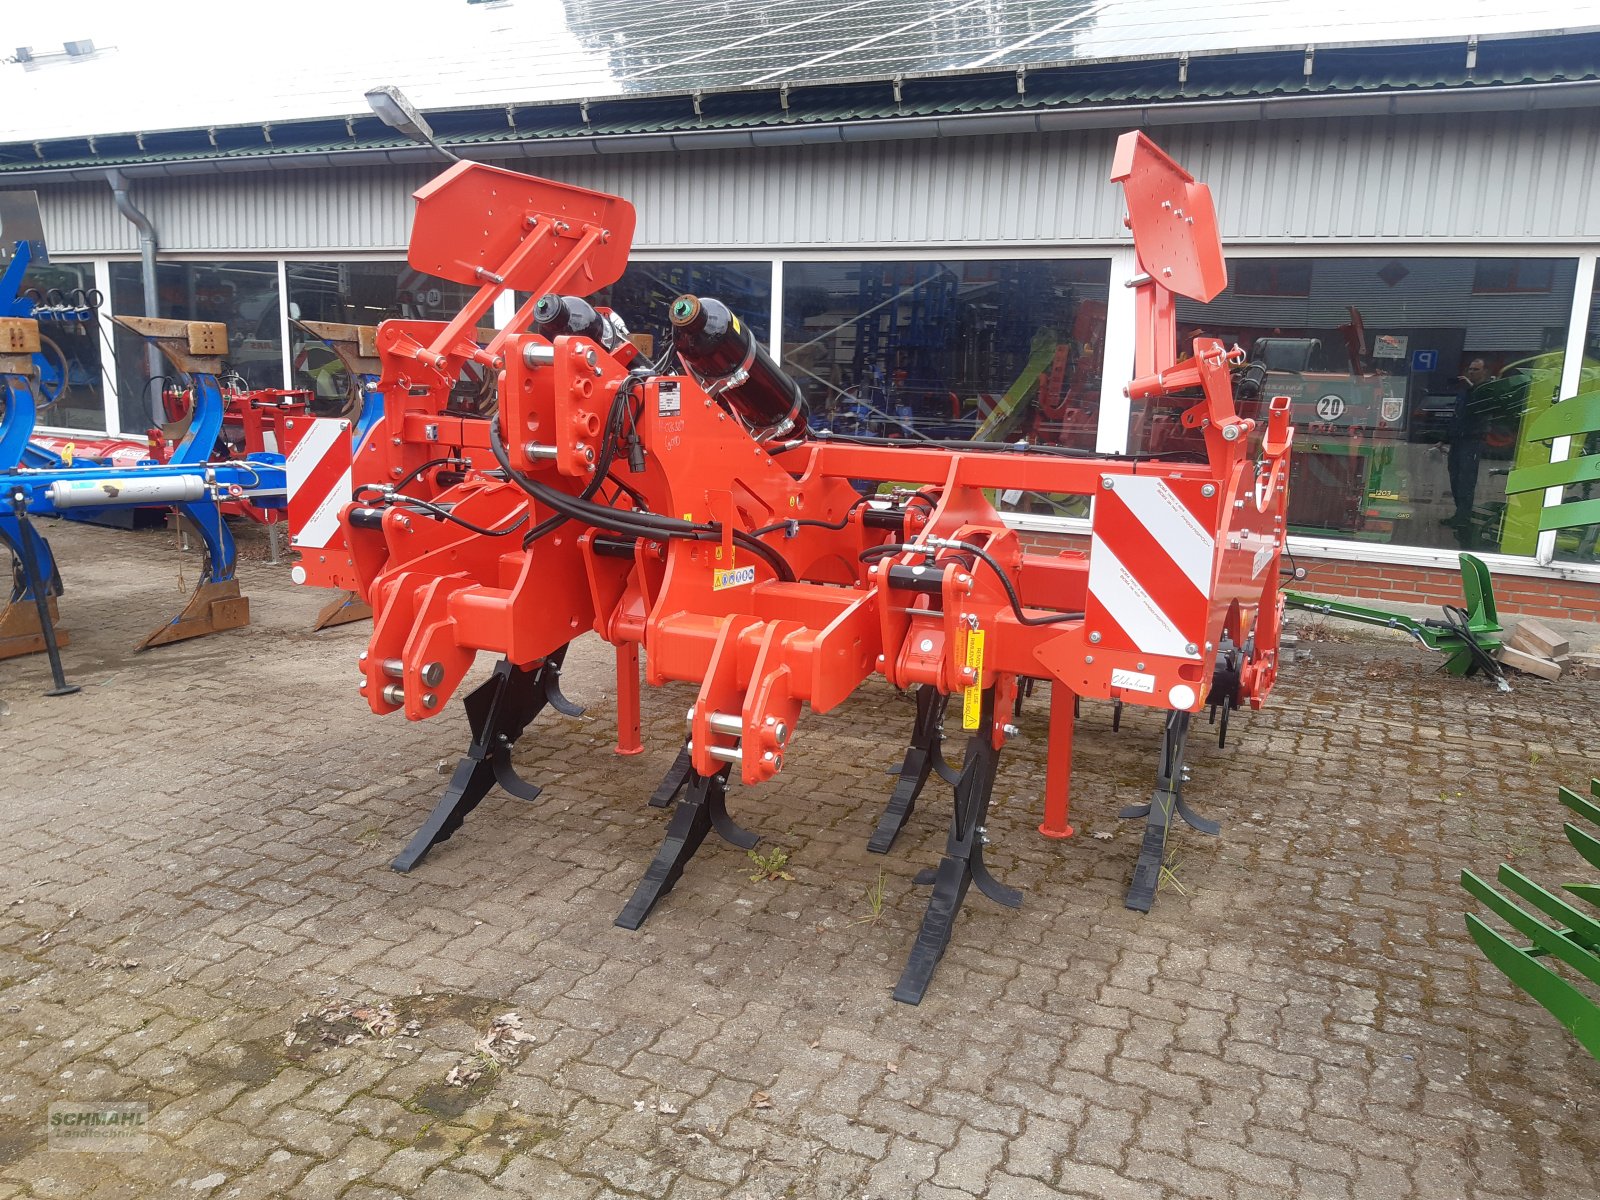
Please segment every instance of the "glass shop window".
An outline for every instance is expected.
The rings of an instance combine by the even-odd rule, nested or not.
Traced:
[[[281,316],[276,262],[182,263],[157,264],[157,317],[218,322],[227,326],[229,353],[222,370],[249,388],[279,388],[283,386]],[[137,431],[178,418],[161,399],[163,386],[173,382],[174,369],[164,357],[152,362],[143,339],[119,327],[115,335],[121,417],[124,430]],[[122,315],[145,315],[141,263],[112,263],[111,269],[113,311]]]
[[[1600,563],[1600,288],[1596,288],[1591,300],[1586,331],[1584,358],[1574,396],[1561,402],[1579,406],[1568,450],[1568,458],[1585,460],[1575,468],[1580,481],[1564,487],[1557,512],[1546,514],[1547,519],[1563,525],[1556,530],[1554,558],[1561,563]]]
[[[1233,275],[1232,286],[1238,295],[1303,297],[1309,295],[1312,264],[1303,260],[1247,259],[1232,264]]]
[[[36,401],[37,425],[104,432],[107,427],[104,347],[95,305],[102,299],[94,289],[93,265],[52,262],[46,265],[34,265],[22,281],[22,299],[33,301],[33,315],[39,322],[41,351],[34,361],[40,372]]]
[[[632,260],[618,282],[587,297],[590,303],[616,311],[646,356],[658,356],[665,350],[670,334],[669,308],[674,298],[687,293],[719,299],[747,325],[762,345],[770,345],[771,265],[766,262],[706,262]],[[529,297],[529,293],[517,293],[519,308]]]
[[[320,402],[312,411],[336,411],[347,407],[353,398],[352,382],[340,359],[319,339],[310,336],[294,323],[301,320],[376,326],[389,318],[446,322],[454,318],[478,289],[415,271],[405,261],[295,262],[286,263],[290,323],[292,385],[312,390]],[[492,386],[480,372],[462,386],[476,395]]]
[[[782,364],[807,392],[815,426],[845,433],[1000,443],[1022,441],[1092,450],[1096,441],[1110,263],[1106,260],[1027,260],[963,261],[787,262],[784,274]],[[1086,515],[1084,498],[1003,491],[995,498],[1001,509],[1064,516]]]
[[[1477,262],[1472,289],[1474,293],[1550,292],[1555,284],[1555,260],[1506,258],[1502,259],[1484,259]]]
[[[1294,267],[1268,270],[1252,260],[1230,264],[1231,286],[1208,306],[1178,299],[1180,355],[1194,336],[1212,336],[1246,351],[1246,364],[1236,375],[1241,411],[1256,417],[1274,395],[1290,396],[1296,432],[1289,504],[1290,531],[1303,536],[1533,556],[1537,548],[1541,501],[1538,495],[1507,496],[1504,482],[1511,469],[1548,462],[1549,446],[1528,436],[1529,426],[1557,397],[1576,271],[1575,259],[1369,258],[1284,259]],[[1167,453],[1199,445],[1198,435],[1181,430],[1182,403],[1134,404],[1129,449]],[[1304,279],[1303,294],[1245,292],[1246,278]]]
[[[769,345],[771,325],[771,265],[765,262],[740,262],[632,261],[618,282],[590,297],[591,303],[615,310],[646,353],[662,353],[670,331],[668,309],[675,298],[686,293],[719,299],[746,324],[762,345]],[[651,339],[646,344],[639,335]]]

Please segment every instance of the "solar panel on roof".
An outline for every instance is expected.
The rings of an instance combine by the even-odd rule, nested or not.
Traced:
[[[701,0],[509,0],[507,4],[452,7],[444,20],[434,0],[386,0],[380,21],[369,4],[328,5],[322,0],[278,0],[272,21],[251,25],[249,87],[214,86],[238,65],[218,52],[207,23],[140,22],[136,7],[108,0],[77,0],[74,23],[114,50],[55,67],[0,63],[0,143],[365,114],[362,93],[375,84],[398,84],[422,110],[686,93],[705,90],[908,77],[969,70],[998,71],[1123,58],[1213,53],[1269,47],[1388,42],[1600,25],[1600,4],[1531,0],[1513,7],[1502,0],[1461,0],[1423,12],[1391,0],[1327,0],[1314,6],[1273,0],[1223,0],[1201,7],[1188,0]]]

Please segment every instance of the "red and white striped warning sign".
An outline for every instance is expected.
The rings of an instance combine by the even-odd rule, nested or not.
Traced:
[[[1088,578],[1087,628],[1100,634],[1105,646],[1181,658],[1199,659],[1208,617],[1216,548],[1210,525],[1214,519],[1215,501],[1202,499],[1197,488],[1182,488],[1188,498],[1160,477],[1107,476],[1107,486],[1096,494]]]
[[[297,418],[287,424],[286,439],[290,444],[286,459],[289,522],[292,544],[302,557],[292,573],[296,582],[317,586],[349,586],[342,577],[348,574],[348,558],[338,515],[352,501],[352,470],[353,450],[350,421],[339,418]]]

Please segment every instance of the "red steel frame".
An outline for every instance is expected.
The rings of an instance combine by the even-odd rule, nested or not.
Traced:
[[[1139,263],[1134,401],[1189,395],[1182,424],[1204,436],[1204,462],[803,438],[764,440],[720,396],[722,388],[684,369],[629,379],[635,349],[525,331],[543,293],[588,294],[618,279],[626,265],[634,218],[625,200],[473,163],[456,165],[418,192],[411,265],[481,288],[451,323],[387,321],[378,333],[387,410],[354,464],[358,496],[340,518],[360,591],[375,615],[359,687],[373,711],[421,719],[440,713],[482,650],[542,679],[549,699],[565,645],[592,630],[618,648],[618,751],[639,751],[638,653],[650,686],[683,680],[699,687],[677,773],[715,809],[729,764],[752,786],[782,770],[804,707],[829,712],[872,676],[962,699],[963,725],[998,752],[1022,678],[1051,681],[1050,757],[1041,834],[1066,837],[1075,698],[1129,702],[1187,715],[1215,703],[1261,705],[1276,674],[1289,441],[1288,402],[1272,401],[1263,426],[1235,411],[1231,375],[1239,353],[1202,337],[1178,360],[1173,295],[1209,301],[1227,280],[1210,193],[1139,133],[1119,140],[1112,178],[1123,185]],[[644,454],[644,471],[621,475],[653,512],[694,522],[713,537],[618,537],[574,519],[524,547],[523,532],[555,512],[500,469],[490,445],[492,425],[516,474],[572,496],[592,480],[607,418],[622,386]],[[1015,488],[1095,497],[1089,551],[1028,551],[991,505],[986,491]],[[468,361],[499,372],[499,413],[489,421],[446,411],[451,387]],[[476,325],[508,287],[533,293],[511,323],[480,345]],[[861,499],[856,480],[899,483],[892,530]],[[733,539],[736,530],[758,534],[793,569],[790,581]],[[407,865],[459,825],[459,814],[436,815],[439,824]],[[491,746],[478,757],[509,787],[509,760]],[[669,876],[643,907],[645,912],[681,872],[683,855],[660,869]],[[976,851],[962,870],[991,896]],[[1001,575],[1013,582],[1025,620],[1014,609]],[[630,510],[620,489],[609,503]]]

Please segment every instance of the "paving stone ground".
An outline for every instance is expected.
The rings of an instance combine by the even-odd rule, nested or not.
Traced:
[[[1044,773],[1044,703],[1036,699],[1001,762],[990,861],[1027,899],[1016,913],[972,896],[926,1002],[912,1009],[889,998],[925,903],[911,878],[939,856],[948,791],[932,795],[887,858],[864,850],[914,711],[909,699],[876,685],[828,717],[805,716],[783,777],[729,798],[736,816],[790,854],[791,881],[752,882],[746,856],[713,840],[639,934],[611,925],[661,837],[666,815],[643,803],[682,738],[683,688],[647,694],[647,754],[615,757],[608,649],[589,638],[574,646],[565,681],[587,716],[544,715],[516,751],[517,767],[546,790],[533,805],[496,793],[412,875],[386,867],[428,810],[467,736],[460,712],[419,725],[370,715],[356,697],[354,664],[368,627],[305,632],[323,596],[292,587],[285,567],[245,564],[255,623],[249,629],[134,656],[136,637],[179,606],[196,567],[163,533],[50,528],[67,577],[68,670],[84,693],[50,700],[41,658],[0,665],[0,1197],[480,1197],[1189,1198],[1590,1198],[1600,1171],[1600,1067],[1477,955],[1464,933],[1458,871],[1507,859],[1549,885],[1580,876],[1553,791],[1593,775],[1600,682],[1520,683],[1512,695],[1435,674],[1436,661],[1403,640],[1318,641],[1284,676],[1268,710],[1236,722],[1227,750],[1197,738],[1191,800],[1226,825],[1219,840],[1183,835],[1172,885],[1147,917],[1121,906],[1141,830],[1114,814],[1144,797],[1155,772],[1158,714],[1131,710],[1114,737],[1106,707],[1086,706],[1078,740],[1073,839],[1050,843],[1034,832]],[[46,1108],[54,1101],[146,1103],[149,1141],[143,1152],[91,1153],[47,1149]],[[492,1018],[511,1012],[529,1037],[499,1066],[473,1050]]]

